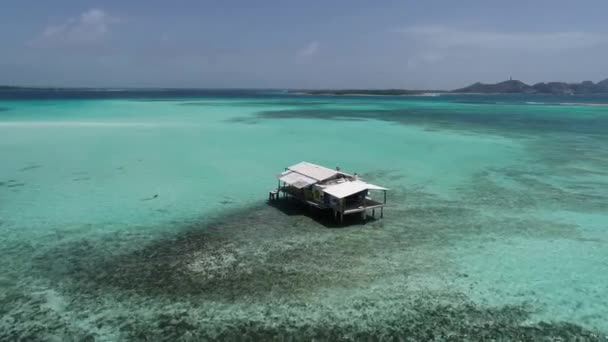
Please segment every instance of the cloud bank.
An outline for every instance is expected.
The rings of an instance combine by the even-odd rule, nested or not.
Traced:
[[[101,43],[108,35],[110,26],[118,21],[103,10],[94,8],[84,12],[76,18],[70,18],[60,24],[47,26],[40,35],[30,42],[29,46],[38,47],[76,46],[81,45],[92,45]]]
[[[537,33],[507,33],[485,30],[474,30],[440,26],[421,26],[417,27],[409,27],[397,29],[396,31],[429,47],[438,48],[475,48],[499,50],[518,50],[552,52],[595,46],[608,43],[608,35],[578,31],[572,31]]]

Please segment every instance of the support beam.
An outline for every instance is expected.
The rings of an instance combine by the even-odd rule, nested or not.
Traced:
[[[383,207],[380,207],[380,218],[383,218]]]

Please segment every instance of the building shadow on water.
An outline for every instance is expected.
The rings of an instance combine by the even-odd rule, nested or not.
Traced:
[[[284,214],[293,217],[301,216],[310,218],[315,222],[327,228],[343,228],[360,226],[364,226],[372,223],[379,222],[379,220],[366,214],[366,218],[362,218],[361,214],[345,215],[342,223],[334,217],[332,210],[324,210],[307,205],[297,200],[288,197],[269,201],[267,202],[269,206],[275,208]]]

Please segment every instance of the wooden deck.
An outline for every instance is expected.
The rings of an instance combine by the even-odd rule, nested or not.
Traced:
[[[314,201],[314,200],[306,198],[301,190],[290,186],[283,186],[278,189],[278,194],[283,193],[284,198],[293,198],[312,207],[324,210],[333,210],[336,218],[340,217],[341,221],[345,215],[360,213],[365,213],[369,210],[371,210],[372,217],[375,217],[375,209],[380,209],[380,217],[383,217],[383,208],[385,203],[369,199],[367,199],[363,202],[345,204],[343,208],[336,206],[329,206],[323,203]],[[281,197],[278,195],[277,199]]]
[[[362,212],[368,210],[370,210],[383,207],[384,205],[385,204],[377,201],[367,199],[366,198],[365,203],[355,204],[345,206],[344,210],[344,214],[348,214]]]
[[[331,209],[331,207],[327,206],[322,203],[318,202],[305,198],[299,190],[293,187],[286,186],[282,186],[279,190],[284,193],[285,196],[290,196],[316,208],[323,209]]]

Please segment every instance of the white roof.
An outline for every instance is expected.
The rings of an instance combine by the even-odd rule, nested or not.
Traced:
[[[321,166],[306,162],[302,162],[289,167],[288,168],[289,170],[294,171],[307,177],[312,178],[318,181],[322,181],[330,178],[334,176],[339,173],[338,171]]]
[[[278,176],[281,181],[300,189],[318,182],[317,180],[295,172],[287,170]]]
[[[360,192],[366,190],[388,190],[388,189],[371,184],[361,181],[348,181],[350,182],[345,182],[334,185],[329,186],[323,189],[324,192],[337,198],[343,198]]]
[[[372,184],[368,183],[366,183],[367,185],[367,189],[370,190],[379,190],[388,191],[389,189]]]

